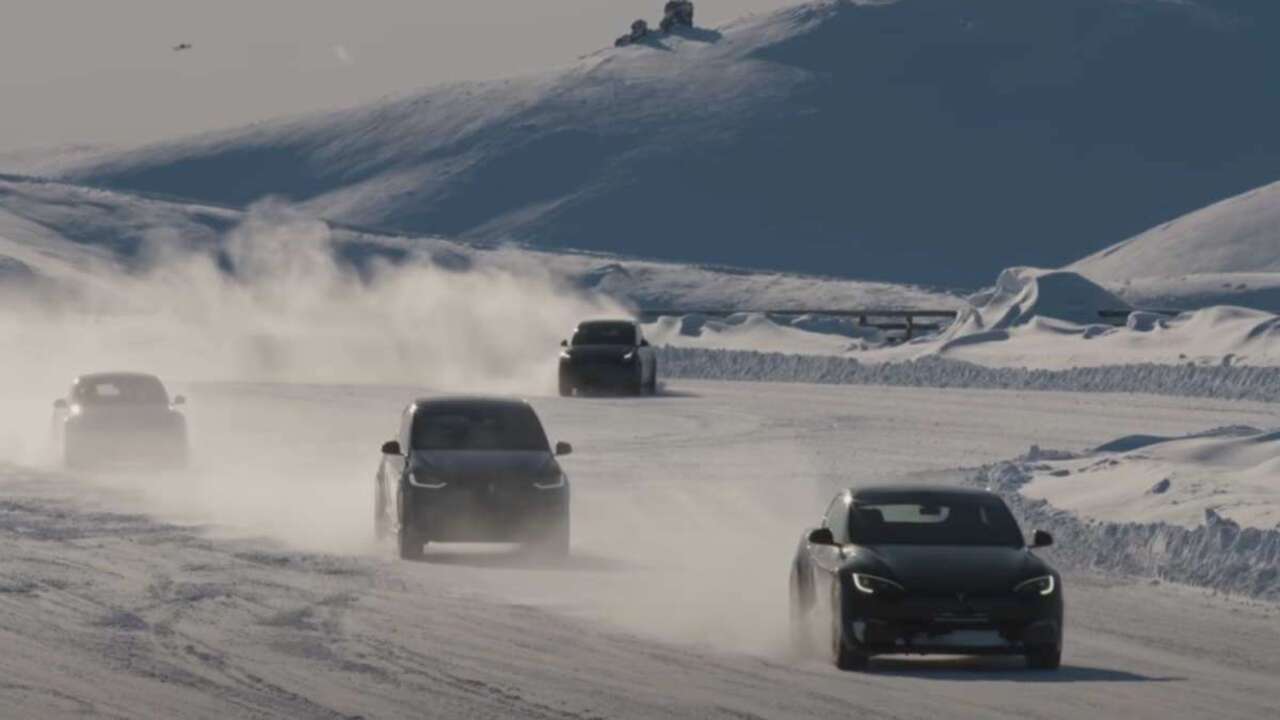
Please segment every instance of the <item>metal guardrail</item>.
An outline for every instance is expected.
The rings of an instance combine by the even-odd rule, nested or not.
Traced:
[[[916,319],[927,319],[953,321],[959,315],[957,310],[927,309],[878,308],[852,309],[821,309],[799,308],[775,309],[751,309],[661,308],[639,311],[641,319],[648,320],[666,316],[702,315],[716,317],[726,317],[738,314],[759,314],[769,316],[784,316],[795,317],[811,315],[857,319],[860,326],[886,330],[904,331],[907,340],[922,332],[936,332],[945,327],[947,323],[920,323]]]

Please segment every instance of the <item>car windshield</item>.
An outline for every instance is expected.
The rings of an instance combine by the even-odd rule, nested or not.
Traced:
[[[412,442],[415,450],[487,451],[497,450],[516,451],[549,451],[549,445],[540,422],[531,408],[520,405],[476,404],[453,404],[441,406],[424,406],[415,414]]]
[[[166,390],[159,380],[153,377],[139,376],[115,376],[117,377],[83,378],[73,388],[72,401],[85,406],[116,405],[167,405],[169,401]]]
[[[572,341],[572,346],[609,345],[634,346],[636,342],[636,334],[635,327],[629,323],[594,323],[581,325],[574,334]]]
[[[850,538],[855,544],[998,546],[1022,547],[1023,540],[1016,521],[1005,505],[997,500],[949,498],[941,501],[915,502],[911,501],[855,502],[850,511]]]

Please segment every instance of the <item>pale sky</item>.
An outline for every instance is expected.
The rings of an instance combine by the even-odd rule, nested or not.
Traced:
[[[664,0],[237,0],[0,0],[0,153],[71,144],[132,144],[312,110],[345,107],[447,81],[486,79],[557,66],[608,45],[638,17],[657,21]],[[714,26],[746,14],[796,4],[800,0],[696,0],[698,25]],[[175,53],[171,47],[191,42],[193,49]]]

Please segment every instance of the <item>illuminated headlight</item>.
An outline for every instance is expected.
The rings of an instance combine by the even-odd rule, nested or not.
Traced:
[[[415,472],[409,474],[408,481],[411,486],[426,489],[441,489],[447,486],[447,482],[427,475]]]
[[[854,573],[851,577],[855,587],[859,592],[870,595],[898,592],[903,592],[904,588],[900,584],[880,577],[858,573]]]
[[[562,472],[550,477],[533,482],[533,487],[537,489],[544,490],[555,489],[565,487],[567,480],[566,475]]]
[[[1055,579],[1052,575],[1048,575],[1021,582],[1014,589],[1016,593],[1023,594],[1037,594],[1041,596],[1050,596],[1056,591],[1056,583]]]

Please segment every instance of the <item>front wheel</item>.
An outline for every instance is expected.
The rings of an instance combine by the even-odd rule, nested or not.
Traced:
[[[544,556],[554,558],[564,558],[570,554],[570,524],[567,517],[542,532],[532,543],[532,549],[537,553]]]
[[[869,665],[869,655],[855,648],[850,647],[845,637],[843,611],[838,592],[833,599],[832,616],[832,656],[835,666],[842,671],[859,671],[866,670]]]
[[[1056,670],[1060,668],[1061,662],[1061,646],[1054,645],[1034,648],[1027,652],[1026,659],[1028,668],[1039,670]]]
[[[408,527],[401,525],[398,532],[398,548],[400,558],[406,560],[419,560],[423,558],[425,541],[415,533]]]

